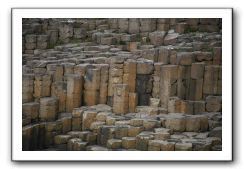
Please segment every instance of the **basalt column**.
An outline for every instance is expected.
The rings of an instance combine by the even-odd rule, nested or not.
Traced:
[[[176,65],[165,65],[161,67],[160,87],[160,93],[161,107],[168,109],[168,103],[169,97],[174,96],[177,94],[177,88],[178,70],[178,66]]]
[[[136,65],[137,65],[135,61],[131,60],[126,60],[128,61],[124,62],[124,67],[123,82],[124,84],[128,84],[129,92],[129,112],[135,112],[135,109],[137,105],[138,99],[137,93],[135,93],[136,85]]]
[[[124,114],[128,113],[129,104],[128,100],[129,102],[129,88],[127,84],[116,84],[114,87],[114,91],[113,108],[113,112],[116,114]]]
[[[148,60],[144,60],[146,61],[138,61],[137,63],[137,67],[136,84],[136,91],[138,95],[138,105],[147,105],[149,104],[149,100],[151,96],[152,92],[152,83],[153,79],[152,78],[152,74],[154,69],[153,62]]]
[[[66,107],[66,111],[71,113],[73,109],[81,106],[82,97],[83,81],[83,80],[80,75],[70,74],[66,76],[67,78],[67,94]]]
[[[34,74],[23,74],[22,79],[22,103],[25,103],[33,101],[33,97],[34,85]]]
[[[90,68],[88,68],[86,72],[85,78],[85,82],[84,89],[85,87],[84,96],[84,101],[85,105],[90,106],[98,104],[99,100],[99,96],[100,82],[100,69]]]
[[[113,57],[110,62],[109,75],[108,92],[108,99],[107,104],[111,106],[112,106],[113,102],[114,86],[117,84],[122,84],[123,82],[123,75],[124,59],[121,57]]]

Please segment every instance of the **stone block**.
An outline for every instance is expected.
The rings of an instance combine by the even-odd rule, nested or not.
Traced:
[[[133,113],[133,111],[134,113],[138,102],[138,98],[137,93],[129,93],[129,112]]]
[[[135,149],[136,147],[136,137],[122,137],[122,148],[129,149]]]
[[[146,62],[146,60],[144,61],[138,61],[137,64],[137,74],[142,74],[146,75],[148,74],[152,74],[154,69],[153,62],[148,60]]]
[[[128,129],[129,127],[125,125],[121,125],[123,126],[116,126],[115,131],[115,138],[120,139],[122,139],[122,137],[127,137],[128,135]]]
[[[91,124],[94,122],[95,122],[97,113],[96,111],[86,110],[88,111],[84,111],[82,121],[82,130],[86,130],[90,129]]]
[[[170,133],[166,132],[156,132],[154,135],[154,139],[157,140],[166,140],[170,138]]]
[[[160,95],[161,107],[168,109],[168,101],[169,97],[177,95],[176,94],[177,88],[178,70],[178,66],[174,65],[166,65],[161,67],[160,84]]]
[[[165,46],[170,45],[175,45],[177,41],[179,34],[177,33],[169,33],[165,36],[164,41],[164,45],[167,45]]]
[[[146,131],[151,131],[156,127],[158,126],[158,121],[156,120],[144,120],[143,122],[143,126]]]
[[[208,96],[206,99],[206,110],[209,112],[217,112],[221,111],[222,107],[222,97],[220,96]]]
[[[221,65],[222,63],[222,47],[214,47],[213,50],[213,64],[217,65]]]
[[[178,97],[169,97],[168,104],[168,112],[171,113],[176,113],[176,102],[180,100]]]
[[[39,117],[40,121],[52,121],[56,120],[57,116],[58,108],[58,100],[56,98],[50,97],[43,97],[45,98],[41,98],[40,101]]]
[[[124,114],[128,113],[129,104],[128,100],[129,102],[129,89],[127,84],[116,84],[114,89],[114,93],[113,108],[113,112],[116,114]]]
[[[152,134],[143,133],[136,136],[136,149],[142,151],[146,151],[148,150],[148,146],[149,140],[153,140],[153,138],[154,138]]]
[[[129,22],[128,18],[121,18],[119,19],[118,20],[118,24],[119,32],[122,33],[127,33],[129,28]]]
[[[85,105],[89,106],[96,105],[98,103],[99,99],[99,92],[95,90],[85,90],[84,93],[84,101]]]
[[[143,122],[144,120],[143,119],[135,118],[130,120],[130,125],[136,127],[138,127],[143,126]]]
[[[193,110],[194,114],[199,114],[205,112],[205,101],[194,101],[193,104]]]
[[[154,98],[150,98],[150,104],[149,105],[153,107],[159,107],[160,103],[160,99]]]
[[[100,145],[107,145],[107,141],[110,139],[111,139],[115,138],[115,126],[113,126],[105,125],[101,127],[98,131],[97,139],[97,143]]]
[[[166,32],[164,31],[155,31],[157,32],[153,32],[149,33],[149,37],[151,44],[156,45],[154,46],[159,46],[163,45],[164,39]]]
[[[37,39],[36,37],[37,36],[33,34],[29,34],[25,36],[25,41],[28,43],[35,43]]]
[[[191,70],[191,78],[194,79],[203,79],[204,71],[205,64],[200,62],[200,63],[198,62],[196,63],[192,63]]]
[[[194,56],[192,52],[178,52],[177,55],[177,64],[186,66],[189,65],[190,65],[195,61]]]
[[[176,143],[175,146],[175,151],[192,151],[192,143]]]
[[[156,30],[156,19],[152,18],[143,18],[139,19],[140,21],[140,32],[151,32]]]
[[[71,137],[70,135],[58,135],[54,137],[54,144],[58,145],[63,144],[69,143],[68,142],[68,140],[72,138]]]
[[[189,101],[185,100],[177,100],[175,103],[175,110],[177,113],[192,114],[193,114],[193,103]]]
[[[184,116],[176,115],[170,115],[170,117],[168,117],[165,121],[165,127],[174,130],[172,131],[181,132],[185,131],[186,125],[186,118]]]
[[[52,97],[56,97],[57,98],[59,102],[58,103],[58,111],[61,112],[65,112],[66,110],[66,105],[67,89],[67,83],[62,81],[55,81],[57,82],[53,82],[51,86],[51,95]]]
[[[175,29],[176,32],[181,34],[185,33],[188,27],[188,24],[184,22],[180,22],[182,23],[177,23]]]
[[[63,78],[64,70],[62,65],[54,64],[47,64],[47,73],[50,75],[52,75],[52,80],[55,81],[63,81]]]
[[[154,139],[156,140],[149,140],[148,145],[148,151],[160,151],[162,142],[164,141],[160,140]]]
[[[128,136],[131,137],[136,137],[139,133],[143,131],[143,127],[138,127],[130,126],[128,129]]]
[[[82,98],[82,94],[83,82],[82,78],[79,75],[71,74],[67,76],[67,94],[66,107],[66,111],[71,113],[73,109],[81,106]]]
[[[26,103],[22,104],[22,116],[24,117],[28,117],[30,118],[32,122],[36,122],[38,121],[39,113],[39,103],[35,102],[28,102],[30,103]]]
[[[138,34],[140,30],[140,26],[139,19],[137,18],[129,18],[128,28],[128,32],[131,34]]]
[[[122,140],[118,139],[109,139],[107,142],[107,148],[112,149],[119,149],[123,146],[121,146],[122,144]]]
[[[62,117],[62,118],[58,120],[61,122],[62,126],[62,133],[66,133],[70,131],[71,131],[72,127],[72,118],[70,117]]]
[[[211,61],[213,58],[213,56],[211,52],[205,52],[199,51],[195,51],[194,53],[196,61],[200,62],[205,61]]]
[[[175,142],[172,142],[164,141],[160,143],[162,144],[161,145],[160,150],[163,151],[174,151],[175,149]]]
[[[37,98],[43,97],[47,97],[51,95],[51,87],[52,79],[50,75],[37,75],[35,76],[34,87],[34,96]]]
[[[160,62],[164,64],[168,64],[169,62],[170,49],[171,48],[162,46],[160,47],[159,48],[158,62]]]
[[[202,100],[203,95],[202,90],[203,92],[203,79],[191,79],[190,82],[189,95],[189,99],[191,100],[195,100],[197,101]]]
[[[201,119],[197,116],[187,116],[186,119],[186,131],[189,132],[198,132],[201,128]]]
[[[32,74],[23,74],[22,77],[22,103],[32,102],[34,98],[33,99],[34,85],[34,75]]]

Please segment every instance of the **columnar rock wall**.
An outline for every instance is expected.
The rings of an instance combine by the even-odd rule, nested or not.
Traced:
[[[149,19],[126,18],[120,19],[23,19],[23,66],[22,99],[23,105],[22,109],[23,119],[23,150],[148,150],[221,150],[222,103],[221,99],[222,93],[222,53],[221,19]]]

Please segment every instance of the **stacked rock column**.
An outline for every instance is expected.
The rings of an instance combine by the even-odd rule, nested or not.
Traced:
[[[87,68],[85,77],[84,92],[84,101],[85,105],[90,106],[98,104],[99,100],[100,81],[100,69],[92,68]]]
[[[137,105],[138,99],[137,93],[135,93],[136,85],[136,67],[137,65],[135,61],[131,60],[126,60],[128,61],[124,62],[124,70],[123,79],[123,83],[128,85],[129,91],[129,112],[135,112],[135,109]]]
[[[80,75],[72,74],[68,75],[67,76],[67,94],[66,107],[66,111],[71,113],[73,110],[73,108],[76,108],[81,106],[82,98],[83,80]]]
[[[148,60],[144,60],[142,61],[138,61],[137,64],[137,72],[136,87],[136,91],[138,95],[138,105],[147,105],[149,104],[149,100],[151,96],[152,90],[152,74],[154,69],[153,62]]]

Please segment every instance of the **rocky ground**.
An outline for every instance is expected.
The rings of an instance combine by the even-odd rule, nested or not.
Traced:
[[[58,150],[89,151],[124,150],[137,151],[218,151],[222,149],[222,52],[221,20],[217,19],[133,19],[79,19],[75,20],[47,19],[29,19],[23,20],[23,53],[22,57],[23,65],[22,100],[23,104],[22,109],[23,119],[22,150],[37,150],[54,151]]]

